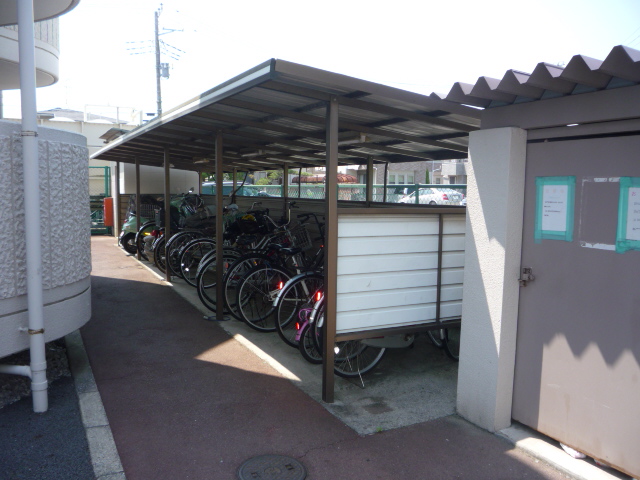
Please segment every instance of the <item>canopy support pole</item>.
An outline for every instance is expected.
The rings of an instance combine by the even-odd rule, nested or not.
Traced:
[[[171,220],[170,183],[170,149],[165,146],[164,153],[164,199],[165,217],[164,222],[165,226],[164,230],[165,246],[165,252],[166,254],[166,245],[171,235],[170,225]],[[165,254],[165,279],[169,283],[171,280],[170,269],[168,265],[168,259]],[[159,252],[155,252],[156,256]]]
[[[373,162],[373,157],[369,156],[367,159],[366,182],[366,200],[369,205],[373,200],[374,171]]]
[[[339,106],[337,97],[332,97],[327,105],[326,122],[326,179],[325,208],[326,214],[324,276],[324,287],[325,321],[323,327],[323,366],[322,399],[328,403],[334,403],[334,346],[336,334],[337,261],[338,222],[337,193],[338,141]]]
[[[224,175],[223,168],[223,151],[224,145],[222,131],[216,132],[215,147],[215,160],[216,168],[215,172],[216,186],[216,260],[217,267],[216,270],[216,320],[220,321],[224,320],[224,293],[222,280],[223,278],[223,247],[224,237],[223,198]]]
[[[115,212],[113,212],[114,216],[113,236],[118,238],[122,227],[122,224],[120,214],[121,210],[120,191],[120,185],[119,181],[120,173],[120,162],[115,162],[115,175],[114,173],[115,181],[113,187],[114,204]]]
[[[135,160],[135,169],[136,183],[135,187],[136,203],[136,226],[139,232],[142,225],[141,222],[141,214],[140,209],[141,209],[140,186],[141,183],[140,178],[140,164],[139,159],[136,155]],[[142,253],[138,247],[136,250],[136,256],[138,261],[141,261]]]

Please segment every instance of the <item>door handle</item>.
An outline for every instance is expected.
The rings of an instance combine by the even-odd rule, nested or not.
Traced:
[[[526,287],[528,283],[529,282],[535,280],[535,277],[532,272],[532,268],[528,267],[522,267],[521,270],[521,274],[519,279],[519,283],[521,287]]]

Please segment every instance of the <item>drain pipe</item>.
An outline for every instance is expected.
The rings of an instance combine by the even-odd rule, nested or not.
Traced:
[[[44,331],[44,321],[40,211],[37,110],[36,103],[34,20],[33,0],[17,0],[18,16],[20,89],[21,93],[23,167],[26,249],[28,318],[28,330],[30,341],[30,376],[34,412],[45,412],[48,408],[48,401]]]
[[[15,365],[0,365],[0,373],[5,374],[12,374],[26,376],[31,377],[31,369],[29,366]]]

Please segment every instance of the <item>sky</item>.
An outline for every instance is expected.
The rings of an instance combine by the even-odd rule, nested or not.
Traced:
[[[456,0],[273,0],[269,2],[253,0],[165,0],[161,3],[157,0],[82,0],[76,8],[60,18],[60,79],[54,86],[38,88],[38,109],[65,108],[84,110],[86,105],[131,108],[154,114],[156,110],[155,57],[153,53],[154,13],[162,8],[159,18],[161,38],[180,59],[162,56],[162,62],[171,63],[170,78],[162,81],[163,111],[167,110],[271,58],[277,58],[428,95],[432,92],[448,93],[455,82],[474,83],[481,76],[501,78],[509,68],[531,73],[539,61],[563,65],[579,54],[603,60],[615,45],[625,45],[640,50],[640,0]],[[7,90],[4,94],[5,117],[18,117],[20,110],[19,92]]]

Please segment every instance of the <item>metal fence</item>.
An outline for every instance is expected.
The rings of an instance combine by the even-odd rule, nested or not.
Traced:
[[[420,184],[404,184],[400,185],[387,185],[385,194],[385,185],[373,185],[373,201],[378,202],[412,204],[452,205],[465,205],[467,185]],[[288,189],[288,197],[293,198],[325,199],[325,184],[303,184],[301,185],[290,185]],[[243,196],[281,197],[283,185],[252,185],[242,187],[236,194]],[[338,184],[338,199],[345,201],[366,201],[366,184]],[[215,193],[215,188],[211,188],[211,192],[206,193]]]
[[[111,227],[104,226],[103,213],[103,203],[105,198],[110,196],[110,167],[89,167],[89,182],[90,204],[91,230],[91,235],[102,234],[111,234]]]

